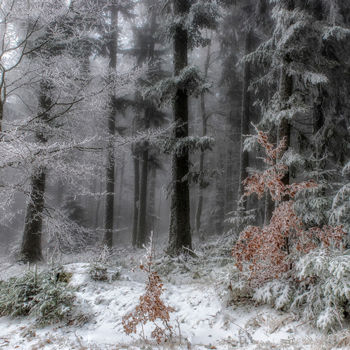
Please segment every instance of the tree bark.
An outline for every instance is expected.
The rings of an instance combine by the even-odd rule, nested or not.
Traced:
[[[25,262],[33,263],[42,260],[42,232],[45,189],[46,183],[46,171],[44,167],[40,166],[38,168],[34,169],[31,178],[31,188],[30,197],[26,213],[20,255],[20,259]],[[39,101],[40,108],[45,112],[42,114],[41,121],[46,122],[49,116],[46,112],[49,108],[52,102],[50,96],[48,98],[49,84],[45,82],[42,82],[41,87],[41,91]],[[36,141],[42,143],[46,143],[47,141],[44,131],[40,129],[36,131],[35,136]],[[41,127],[39,123],[39,128]]]
[[[153,166],[150,172],[150,179],[149,192],[149,196],[148,217],[149,217],[148,224],[148,230],[153,232],[155,231],[156,217],[156,187],[157,175],[157,171],[156,167]]]
[[[242,99],[241,124],[241,131],[240,154],[240,163],[239,182],[238,193],[237,210],[241,209],[246,210],[247,208],[247,201],[245,200],[241,201],[241,198],[244,192],[243,182],[248,176],[247,168],[249,167],[249,153],[244,150],[244,136],[249,134],[249,129],[251,117],[250,114],[251,102],[251,98],[249,88],[251,77],[251,66],[250,62],[244,62],[243,84]],[[247,55],[251,52],[252,40],[252,33],[250,28],[246,34],[245,41],[245,54]]]
[[[205,155],[204,149],[200,154],[199,169],[199,186],[198,191],[199,193],[195,221],[196,232],[199,236],[201,225],[201,219],[203,208],[203,191],[204,187],[203,184],[204,180],[203,178]],[[202,126],[202,135],[203,137],[207,135],[207,124],[208,118],[207,114],[205,97],[205,93],[203,92],[200,97],[200,106]],[[209,68],[210,64],[211,48],[211,42],[208,47],[206,59],[204,67],[204,74],[205,80],[208,76]]]
[[[3,130],[3,125],[2,127],[3,122],[4,106],[4,104],[1,98],[1,96],[0,97],[0,132],[4,131]],[[0,94],[1,94],[1,90],[0,89]]]
[[[233,153],[234,144],[233,140],[234,134],[234,116],[233,118],[234,111],[232,110],[227,117],[226,126],[227,143],[226,147],[225,174],[226,175],[225,182],[225,215],[232,212],[234,209],[234,168],[233,170],[234,164],[234,151]]]
[[[293,77],[288,74],[287,71],[286,64],[291,63],[289,58],[285,58],[286,63],[284,63],[281,69],[280,76],[280,81],[279,92],[282,105],[284,110],[288,108],[288,99],[292,96],[293,92]],[[288,149],[290,145],[291,124],[288,119],[284,118],[280,121],[278,128],[278,141],[279,143],[284,137],[286,141],[286,149]],[[294,10],[295,6],[294,0],[283,0],[283,4],[286,9],[290,11]],[[281,180],[285,184],[289,184],[290,180],[289,170]],[[289,200],[288,195],[282,200]]]
[[[188,149],[184,149],[180,154],[174,153],[172,161],[172,184],[173,188],[171,202],[171,214],[169,236],[169,243],[167,251],[170,255],[178,255],[184,252],[184,248],[192,249],[192,243],[190,223],[190,200],[188,174],[189,172],[189,154]],[[188,97],[186,89],[178,89],[176,93],[175,100],[173,106],[175,127],[174,136],[176,140],[180,140],[188,136]],[[188,32],[180,26],[175,29],[174,40],[174,73],[177,77],[188,64]],[[183,16],[187,14],[189,10],[189,2],[186,0],[173,0],[175,16]]]
[[[293,92],[293,78],[287,74],[285,66],[281,68],[280,86],[280,95],[281,101],[284,106],[283,108],[288,109],[287,103]],[[284,118],[280,122],[278,129],[278,139],[279,143],[282,139],[286,139],[286,149],[288,149],[290,145],[291,125],[288,119]],[[283,184],[289,184],[290,180],[290,175],[288,170],[282,179]],[[284,200],[290,200],[287,196]]]
[[[21,260],[31,263],[34,263],[42,260],[42,228],[43,220],[42,215],[44,207],[44,201],[46,173],[44,168],[40,167],[32,176],[31,181],[31,187],[30,200],[28,205],[25,219],[25,223],[20,255]]]
[[[140,186],[139,165],[139,159],[138,155],[134,150],[133,154],[134,168],[134,198],[133,203],[134,201],[133,208],[133,224],[132,239],[132,243],[133,247],[136,247],[137,243],[137,231],[138,227],[139,205],[139,190]]]
[[[124,177],[125,173],[125,155],[123,154],[122,162],[120,172],[119,188],[118,190],[119,198],[117,208],[117,216],[116,214],[117,219],[120,222],[122,214],[123,202]]]
[[[139,205],[139,209],[137,233],[137,247],[141,249],[146,242],[147,236],[147,222],[146,218],[147,214],[147,203],[148,181],[148,173],[149,153],[148,144],[146,143],[143,145],[144,149],[142,153],[141,168],[140,190]],[[150,113],[150,109],[146,108],[144,120],[145,124],[145,130],[149,129]]]
[[[116,125],[116,113],[117,113],[115,101],[115,95],[114,91],[110,95],[110,109],[108,119],[108,132],[111,139],[108,147],[107,154],[106,177],[106,197],[105,220],[105,231],[103,240],[103,244],[109,248],[113,247],[114,217],[114,208],[115,186],[115,173],[114,140]],[[113,3],[111,7],[111,26],[114,30],[113,31],[108,45],[109,47],[109,65],[110,73],[112,74],[116,71],[117,63],[117,48],[118,16],[118,11],[115,3]]]
[[[222,234],[224,230],[225,210],[225,200],[224,191],[225,185],[224,180],[222,176],[217,176],[215,185],[215,209],[213,217],[214,225],[214,229],[217,234]],[[220,153],[218,162],[217,167],[219,171],[224,170],[224,154]]]

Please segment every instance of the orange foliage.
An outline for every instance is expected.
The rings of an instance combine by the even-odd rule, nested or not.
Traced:
[[[139,303],[132,312],[125,315],[122,320],[124,330],[126,334],[137,333],[137,327],[140,323],[142,326],[149,322],[153,323],[155,327],[151,334],[152,338],[156,339],[158,344],[172,336],[172,326],[169,325],[170,317],[169,313],[174,311],[173,307],[166,306],[161,299],[161,295],[164,290],[162,282],[157,272],[152,271],[153,262],[152,257],[152,244],[151,242],[146,255],[147,261],[145,265],[140,264],[140,269],[147,273],[148,279],[145,290],[145,292],[139,299]],[[157,325],[156,321],[160,321],[161,325]]]
[[[263,227],[249,226],[242,232],[232,252],[236,260],[236,266],[242,271],[245,266],[247,267],[252,281],[256,284],[279,277],[293,266],[292,252],[307,253],[321,244],[326,248],[333,246],[340,247],[345,234],[342,227],[316,227],[308,230],[304,230],[303,224],[296,214],[294,208],[294,198],[297,193],[307,188],[317,187],[316,183],[312,181],[292,184],[285,184],[281,181],[288,170],[286,165],[278,161],[285,149],[285,139],[276,147],[269,143],[267,134],[258,131],[258,141],[266,153],[265,163],[269,165],[268,169],[260,173],[253,174],[244,181],[245,189],[245,197],[255,193],[261,198],[265,192],[269,191],[273,200],[278,203],[269,224]],[[290,200],[282,201],[284,197]]]

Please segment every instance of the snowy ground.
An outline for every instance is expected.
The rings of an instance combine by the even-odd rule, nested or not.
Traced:
[[[130,266],[124,266],[121,280],[110,282],[92,282],[88,274],[89,263],[74,263],[65,265],[65,269],[73,273],[72,284],[78,288],[77,297],[81,310],[89,316],[89,321],[81,326],[60,326],[37,329],[33,326],[33,320],[0,318],[0,349],[47,350],[128,349],[185,349],[216,349],[220,350],[241,349],[328,349],[341,348],[342,344],[350,339],[350,333],[344,332],[335,336],[323,336],[298,319],[295,315],[276,312],[267,307],[241,306],[225,307],[217,294],[218,286],[214,283],[208,283],[208,279],[198,278],[191,280],[185,278],[183,282],[178,278],[175,282],[165,282],[164,300],[166,304],[175,308],[171,320],[175,335],[172,344],[158,345],[149,339],[150,329],[145,328],[145,340],[140,334],[129,336],[124,333],[121,321],[122,317],[135,306],[144,289],[144,284],[139,272],[134,273],[128,272]],[[7,276],[18,273],[22,268],[16,264],[0,270],[0,278],[4,278],[5,271]],[[214,278],[220,271],[212,271],[210,279]]]

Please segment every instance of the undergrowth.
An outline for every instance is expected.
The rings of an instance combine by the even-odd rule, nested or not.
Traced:
[[[269,223],[263,227],[249,226],[242,231],[232,251],[236,264],[229,279],[229,291],[226,295],[227,299],[236,302],[245,298],[251,298],[258,302],[270,304],[277,309],[284,310],[296,310],[301,312],[305,319],[312,321],[319,328],[325,330],[333,330],[342,325],[350,311],[350,253],[344,251],[344,243],[345,233],[342,226],[306,227],[295,211],[294,207],[296,195],[304,190],[317,187],[316,183],[311,181],[291,184],[285,183],[284,178],[289,170],[282,157],[286,146],[284,139],[275,148],[268,140],[268,136],[259,130],[257,140],[266,153],[265,161],[267,169],[249,176],[244,182],[245,188],[245,197],[255,193],[261,199],[267,190],[275,204],[275,209]]]
[[[65,272],[61,269],[53,269],[51,270],[38,273],[36,270],[27,272],[20,276],[11,278],[7,281],[0,281],[0,316],[7,316],[15,317],[24,316],[33,316],[36,320],[37,324],[41,326],[57,323],[67,319],[71,315],[74,308],[74,289],[68,285],[71,275]]]
[[[92,261],[90,261],[89,267],[89,275],[92,280],[97,281],[111,282],[120,279],[120,269],[111,269],[110,267],[112,259],[112,254],[110,250],[107,246],[104,246],[97,256],[96,255]]]

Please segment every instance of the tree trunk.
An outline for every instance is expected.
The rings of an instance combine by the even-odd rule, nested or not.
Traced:
[[[141,170],[140,188],[139,205],[139,210],[137,230],[137,247],[141,249],[146,242],[147,236],[147,223],[146,219],[147,213],[147,203],[148,181],[148,173],[149,153],[148,144],[143,144],[144,149],[142,153]],[[145,129],[147,130],[149,127],[149,120],[150,116],[148,107],[145,112]]]
[[[234,135],[233,118],[233,111],[231,111],[227,117],[226,125],[227,145],[225,171],[226,178],[225,179],[225,215],[232,212],[234,209],[234,171],[233,167],[234,167],[233,161],[234,157],[233,151],[234,145],[233,139]]]
[[[33,263],[42,260],[42,233],[43,219],[44,201],[46,181],[46,171],[44,167],[40,166],[36,169],[34,169],[31,178],[31,191],[26,213],[20,255],[20,259],[25,262]],[[50,97],[48,97],[49,84],[45,82],[42,82],[39,103],[41,110],[45,112],[42,114],[41,121],[46,122],[49,116],[46,112],[50,107],[52,102]],[[42,130],[36,130],[35,137],[36,141],[42,143],[46,143],[47,139]]]
[[[156,210],[156,189],[157,173],[157,169],[154,167],[151,168],[150,175],[149,196],[148,217],[149,217],[148,224],[148,230],[153,232],[155,231],[156,221],[156,215],[157,217]]]
[[[100,214],[100,210],[102,201],[101,198],[101,194],[103,191],[103,184],[104,183],[100,182],[99,183],[98,189],[96,184],[95,188],[97,192],[98,190],[99,195],[97,201],[95,211],[95,227],[96,231],[98,229],[100,225],[100,221],[99,218],[103,216]],[[100,175],[102,175],[101,173]]]
[[[134,168],[134,194],[133,215],[133,224],[132,239],[132,243],[133,247],[136,247],[137,241],[138,215],[139,217],[139,189],[140,185],[139,166],[139,159],[138,155],[134,150],[133,154]]]
[[[224,192],[225,184],[222,176],[217,176],[216,179],[216,183],[215,204],[215,208],[213,220],[214,222],[214,229],[217,234],[222,234],[224,230],[225,210],[225,199]],[[224,168],[224,154],[220,152],[219,160],[217,166],[219,170],[223,170]]]
[[[4,106],[4,104],[1,98],[1,95],[0,98],[0,132],[4,131],[3,130],[3,124],[2,126],[3,122]],[[0,90],[0,95],[1,93],[1,88]]]
[[[200,235],[201,222],[201,218],[203,209],[203,200],[204,178],[203,174],[204,170],[205,152],[204,150],[200,152],[199,172],[200,176],[199,177],[199,186],[198,190],[199,192],[197,208],[196,212],[195,223],[196,231],[197,235]],[[205,93],[201,93],[200,100],[200,107],[202,126],[202,135],[203,137],[207,135],[207,124],[208,118],[206,108]],[[206,59],[204,67],[204,74],[205,80],[208,76],[210,64],[211,48],[211,43],[209,43],[207,53]]]
[[[287,70],[284,64],[281,69],[280,76],[280,83],[279,90],[281,102],[283,106],[282,108],[287,109],[288,107],[288,99],[292,96],[293,90],[293,77],[287,74]],[[278,143],[284,138],[286,139],[286,149],[288,149],[290,145],[290,141],[291,127],[289,120],[283,118],[280,122],[278,129]],[[294,10],[295,6],[294,0],[283,0],[283,4],[286,9],[290,11]],[[290,175],[288,171],[282,179],[283,184],[289,184],[290,180]],[[286,58],[286,62],[287,64],[291,63],[289,58]],[[288,195],[282,200],[289,200]]]
[[[117,208],[117,214],[116,216],[119,223],[120,221],[122,216],[123,200],[124,179],[125,169],[125,155],[123,154],[122,162],[120,172],[120,176],[119,187],[118,191],[119,197]]]
[[[44,201],[46,173],[44,168],[40,167],[32,176],[31,181],[31,188],[30,200],[28,205],[25,219],[25,223],[20,256],[21,260],[31,263],[34,263],[42,260],[42,246],[41,242],[42,238],[42,226],[43,220],[42,215],[44,207]]]
[[[171,255],[177,255],[184,252],[184,248],[192,249],[192,243],[190,223],[190,202],[188,174],[189,170],[189,154],[188,149],[184,149],[182,153],[173,155],[172,164],[172,184],[173,188],[171,202],[171,215],[169,235],[169,243],[167,251]],[[186,89],[178,89],[176,93],[175,100],[173,106],[175,127],[174,136],[176,140],[180,140],[188,136],[188,97]],[[181,72],[188,64],[188,33],[180,25],[175,29],[174,40],[174,75],[178,76]],[[187,14],[189,10],[189,4],[187,0],[173,0],[174,8],[174,15],[181,17]]]
[[[114,217],[114,208],[115,186],[115,175],[114,140],[116,125],[116,113],[117,113],[115,101],[115,94],[114,91],[110,94],[110,109],[108,119],[108,132],[111,139],[108,148],[107,153],[106,176],[106,197],[105,220],[105,230],[103,244],[109,248],[113,247]],[[117,63],[117,43],[118,21],[118,11],[116,6],[113,2],[111,9],[111,26],[114,30],[111,34],[109,45],[109,65],[110,73],[112,74],[116,71]]]
[[[204,168],[205,155],[205,151],[201,151],[200,155],[199,170],[199,194],[195,220],[196,232],[198,236],[200,233],[201,224],[201,220],[203,205],[203,191],[204,187],[203,184],[204,180],[203,176]],[[207,134],[207,118],[206,114],[205,95],[206,94],[202,93],[200,99],[202,122],[202,136],[206,136]]]
[[[281,101],[285,109],[288,109],[287,103],[293,92],[293,78],[287,74],[285,66],[281,69],[280,86],[280,95]],[[288,119],[284,118],[280,122],[278,129],[278,139],[279,143],[282,139],[286,139],[286,149],[288,149],[290,145],[291,125]],[[282,179],[283,184],[289,184],[290,180],[289,170]],[[284,200],[290,200],[287,196]]]
[[[264,213],[264,226],[268,225],[272,216],[272,214],[275,208],[275,204],[271,197],[270,193],[268,192],[265,193]]]
[[[249,167],[249,153],[244,150],[244,136],[249,134],[249,129],[251,117],[250,114],[251,102],[251,98],[249,88],[251,77],[251,66],[250,62],[245,62],[244,65],[243,86],[242,97],[241,126],[241,131],[240,154],[240,165],[239,182],[238,193],[237,210],[247,210],[247,201],[245,200],[241,201],[241,198],[244,192],[243,182],[248,176],[247,168]],[[252,33],[250,29],[246,34],[245,41],[245,55],[249,54],[251,51],[252,37]]]

